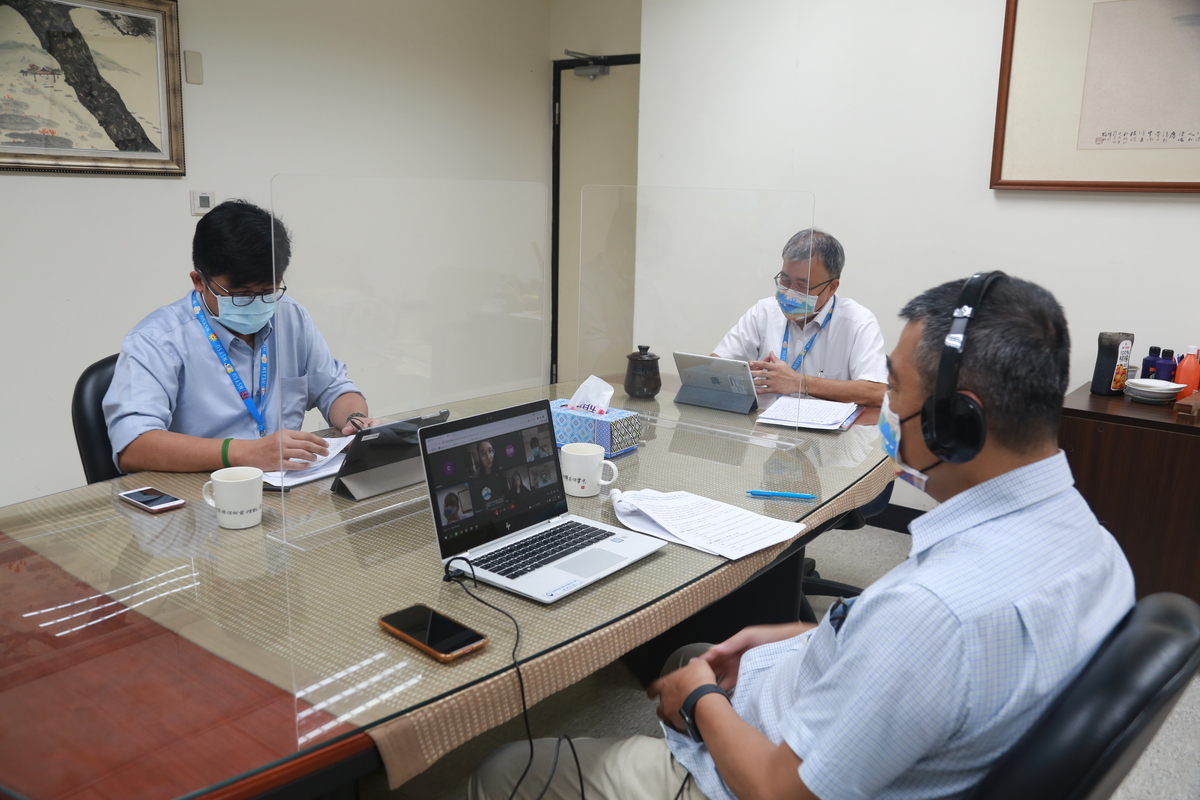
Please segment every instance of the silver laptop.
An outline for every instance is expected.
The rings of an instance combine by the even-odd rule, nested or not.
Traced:
[[[673,354],[682,385],[675,398],[675,402],[738,413],[747,414],[758,408],[757,398],[748,362],[679,352]]]
[[[605,577],[663,547],[662,540],[569,514],[549,402],[544,400],[422,428],[418,432],[442,563],[470,575],[472,564],[477,579],[543,603],[551,603]]]

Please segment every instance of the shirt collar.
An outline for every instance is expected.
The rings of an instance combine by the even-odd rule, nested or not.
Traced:
[[[1032,506],[1071,488],[1075,483],[1064,452],[1060,450],[1056,455],[1005,473],[956,495],[912,522],[909,527],[913,539],[911,555],[919,554],[948,538],[984,523]]]

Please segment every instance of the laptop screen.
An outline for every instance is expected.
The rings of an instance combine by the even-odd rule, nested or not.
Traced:
[[[442,559],[455,555],[567,512],[549,403],[545,400],[420,429],[420,435],[427,479]]]

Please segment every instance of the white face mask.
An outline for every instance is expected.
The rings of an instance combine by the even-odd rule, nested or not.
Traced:
[[[880,416],[877,424],[883,438],[883,446],[885,451],[893,460],[895,464],[897,477],[921,491],[925,491],[928,475],[903,463],[900,457],[899,448],[902,424],[920,413],[919,411],[901,420],[897,414],[890,408],[889,397],[886,393],[882,403]],[[942,462],[940,460],[927,469],[931,470]]]

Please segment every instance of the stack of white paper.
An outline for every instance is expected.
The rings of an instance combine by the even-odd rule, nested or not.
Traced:
[[[760,414],[757,421],[767,424],[828,430],[835,430],[847,428],[861,409],[854,403],[842,403],[806,397],[781,396],[767,409]]]
[[[634,492],[611,491],[610,495],[618,517],[622,524],[634,530],[731,559],[736,559],[797,536],[805,527],[803,523],[781,521],[734,506],[682,491],[664,493],[648,489]]]

